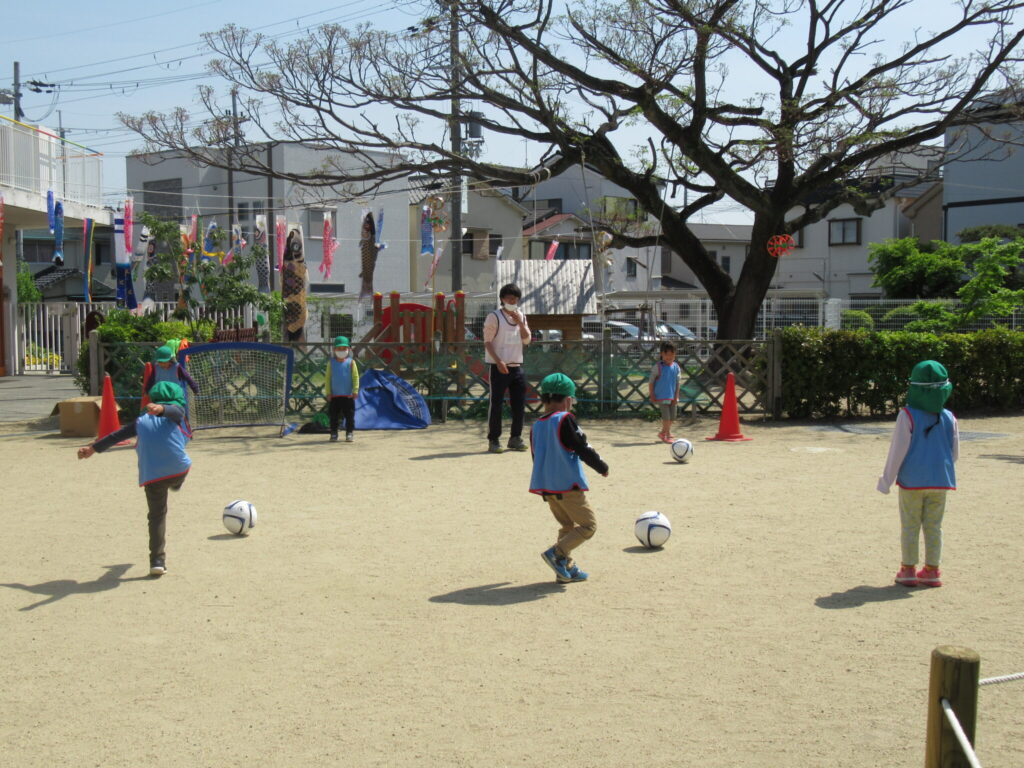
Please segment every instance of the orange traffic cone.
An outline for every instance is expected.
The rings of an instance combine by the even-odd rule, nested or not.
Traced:
[[[97,435],[97,439],[101,439],[121,428],[111,376],[107,373],[104,380],[103,391]],[[127,445],[129,441],[123,441],[117,445]]]
[[[719,430],[716,436],[705,438],[710,441],[748,441],[752,439],[744,437],[740,430],[738,411],[735,389],[735,380],[734,373],[728,373]]]

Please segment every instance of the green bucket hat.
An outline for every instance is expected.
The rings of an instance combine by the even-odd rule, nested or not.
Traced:
[[[551,394],[575,397],[576,388],[574,383],[569,377],[562,373],[552,373],[545,377],[540,384],[540,392],[543,394]]]
[[[343,335],[339,335],[334,338],[333,345],[335,347],[350,347],[349,338]]]
[[[927,360],[919,363],[913,368],[910,378],[907,399],[907,406],[932,413],[940,413],[949,397],[952,391],[953,387],[949,379],[947,370],[942,364],[932,360]]]
[[[175,405],[185,408],[185,397],[184,392],[181,386],[173,382],[165,382],[159,382],[152,387],[149,393],[150,400],[155,403]]]
[[[174,354],[172,350],[169,346],[165,345],[156,349],[154,358],[155,362],[161,363],[170,362],[174,359]]]

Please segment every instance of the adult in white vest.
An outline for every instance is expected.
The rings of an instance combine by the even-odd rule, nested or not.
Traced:
[[[506,391],[508,392],[511,414],[510,436],[507,445],[510,450],[525,451],[528,447],[522,438],[526,390],[526,381],[522,367],[524,346],[531,342],[531,334],[526,317],[517,307],[523,293],[514,283],[503,285],[499,292],[500,308],[491,312],[484,321],[483,332],[485,359],[489,369],[490,394],[488,420],[488,450],[492,453],[503,453],[500,441],[502,430],[502,410]]]

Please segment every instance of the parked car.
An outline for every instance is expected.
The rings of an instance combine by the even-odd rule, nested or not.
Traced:
[[[562,331],[555,329],[543,329],[539,330],[531,330],[531,337],[533,341],[538,341],[557,342],[562,341]]]
[[[691,329],[681,324],[665,322],[659,322],[656,326],[656,332],[659,339],[672,341],[679,340],[694,340],[698,337]]]
[[[606,320],[604,327],[609,330],[611,339],[620,341],[656,342],[656,338],[648,334],[642,334],[636,325],[624,321],[612,320]],[[585,321],[583,325],[583,339],[599,339],[601,332],[601,326],[599,322]]]

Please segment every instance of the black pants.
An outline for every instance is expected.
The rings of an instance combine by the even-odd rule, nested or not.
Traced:
[[[182,476],[164,479],[144,486],[148,507],[149,546],[151,564],[154,559],[165,557],[165,536],[168,490],[180,490],[186,478],[186,474]]]
[[[329,409],[330,431],[331,435],[337,435],[340,418],[344,417],[344,432],[349,433],[354,431],[355,398],[351,397],[331,397],[329,404]]]
[[[521,438],[523,428],[526,390],[526,379],[521,366],[508,367],[508,373],[503,375],[495,364],[490,364],[490,398],[488,420],[488,441],[498,441],[502,432],[502,408],[506,391],[508,392],[511,412],[510,438]]]

